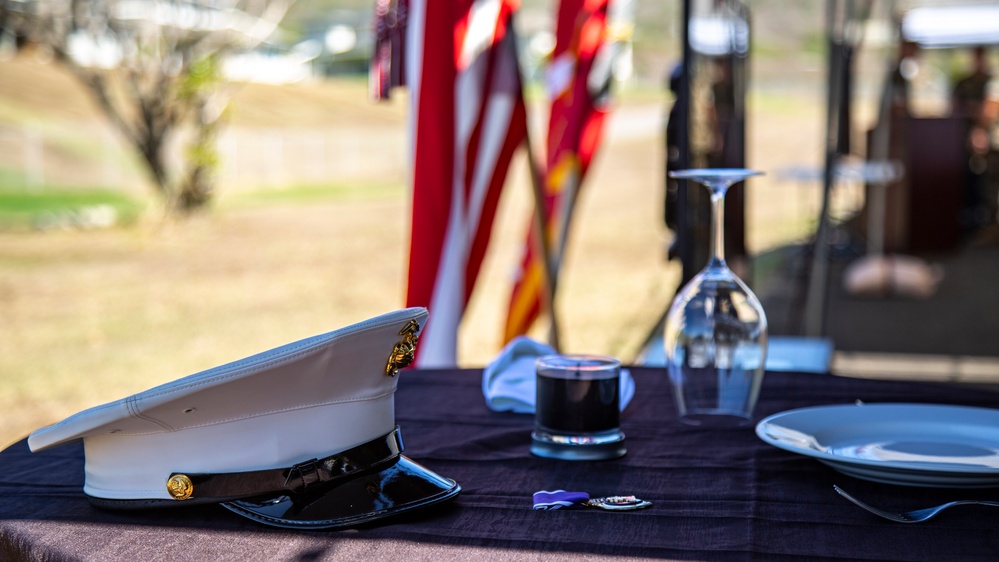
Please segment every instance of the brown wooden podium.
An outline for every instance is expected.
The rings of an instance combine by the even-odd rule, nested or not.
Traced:
[[[967,160],[966,137],[966,126],[963,119],[954,117],[933,118],[907,117],[896,121],[891,135],[890,158],[902,162],[905,172],[901,179],[885,186],[868,185],[868,201],[874,189],[885,189],[886,200],[884,249],[889,252],[925,253],[950,251],[957,248],[961,240],[960,216],[965,197]]]

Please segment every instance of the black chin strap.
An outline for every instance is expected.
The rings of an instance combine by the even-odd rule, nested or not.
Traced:
[[[176,500],[192,500],[220,502],[269,494],[301,493],[313,487],[333,482],[360,472],[379,467],[398,458],[403,449],[400,431],[397,426],[393,431],[381,437],[345,451],[320,459],[312,459],[287,468],[282,468],[232,473],[202,473],[194,474],[172,473],[166,486]]]

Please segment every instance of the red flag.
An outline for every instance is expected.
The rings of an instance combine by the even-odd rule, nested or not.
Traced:
[[[548,246],[558,253],[565,242],[565,235],[576,193],[589,166],[599,142],[607,109],[605,103],[610,74],[605,48],[609,45],[607,19],[608,0],[561,0],[559,6],[555,46],[547,72],[547,85],[551,101],[546,160],[543,185]],[[515,282],[504,332],[504,342],[527,332],[540,313],[545,293],[544,264],[536,246],[531,243],[536,231],[532,221],[519,274]]]
[[[413,200],[407,306],[427,306],[432,314],[422,333],[416,363],[422,367],[456,365],[458,325],[473,289],[491,232],[497,204],[513,152],[523,141],[528,130],[511,19],[519,0],[410,0],[408,7],[406,69],[411,95],[411,129],[413,137]]]

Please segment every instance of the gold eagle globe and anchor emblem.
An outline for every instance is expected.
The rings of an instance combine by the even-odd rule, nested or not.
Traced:
[[[396,343],[390,355],[386,368],[386,375],[393,377],[398,375],[399,370],[412,364],[415,358],[416,346],[418,342],[418,334],[420,330],[419,322],[412,320],[398,333],[404,338]]]

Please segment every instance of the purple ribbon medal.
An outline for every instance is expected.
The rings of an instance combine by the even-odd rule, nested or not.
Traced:
[[[598,498],[591,498],[587,492],[574,492],[561,490],[553,491],[539,491],[533,494],[534,510],[549,510],[587,508],[595,508],[613,511],[623,511],[641,509],[649,507],[652,503],[633,496],[610,496]]]

